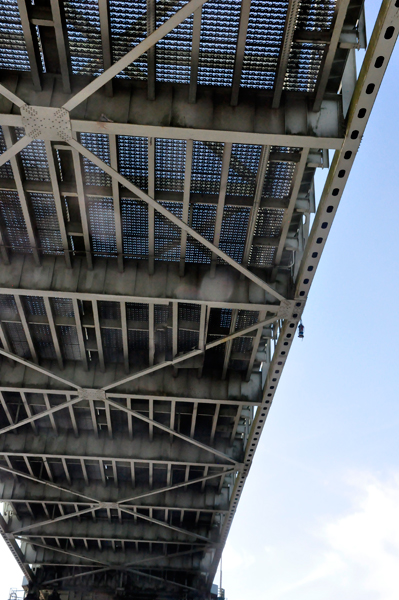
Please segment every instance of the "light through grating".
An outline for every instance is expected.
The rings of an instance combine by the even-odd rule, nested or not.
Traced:
[[[288,0],[251,0],[251,6],[246,41],[241,81],[241,86],[252,88],[272,89],[274,85],[278,59],[283,35],[288,5]]]
[[[109,0],[109,8],[111,35],[112,54],[114,62],[118,61],[134,47],[140,43],[147,36],[147,4],[146,0],[136,0],[132,3],[125,0]],[[117,77],[128,78],[143,80],[147,80],[147,55],[145,53],[132,63],[123,71],[117,75]]]
[[[30,67],[18,6],[18,0],[0,0],[0,69],[23,71],[29,71]]]
[[[2,221],[5,224],[4,235],[6,245],[14,251],[19,252],[28,253],[32,252],[25,222],[19,198],[17,192],[0,190],[0,213]]]
[[[180,83],[189,83],[190,79],[190,71],[193,25],[193,15],[191,15],[186,20],[175,28],[157,43],[156,48],[156,77],[157,81]],[[177,0],[172,3],[166,2],[158,2],[156,6],[156,29],[160,26],[176,12],[186,4],[186,0]]]
[[[181,231],[178,226],[173,223],[166,217],[155,211],[154,219],[155,227],[155,257],[157,260],[180,261],[180,245]],[[183,208],[181,203],[171,202],[160,202],[161,205],[180,219],[182,218],[182,214]]]
[[[184,187],[186,141],[182,140],[164,139],[156,139],[155,146],[155,185],[157,191],[161,191],[182,192]]]
[[[121,198],[121,204],[123,239],[123,250],[125,258],[145,259],[148,255],[148,209],[147,204],[142,201]]]
[[[108,257],[115,256],[117,252],[113,198],[89,197],[87,200],[89,226],[94,255],[99,256]]]
[[[193,146],[191,181],[191,193],[201,193],[216,194],[219,192],[223,150],[223,143],[194,141]]]
[[[119,164],[119,172],[131,182],[142,190],[147,192],[148,186],[148,138],[142,137],[122,136],[118,136]]]
[[[80,133],[80,140],[81,144],[108,165],[110,165],[110,161],[109,140],[107,135],[102,134]],[[83,156],[83,164],[84,178],[86,185],[107,186],[111,186],[111,180],[110,176],[88,159]]]
[[[276,209],[260,208],[258,212],[257,219],[255,227],[255,236],[266,237],[277,237],[280,235],[283,217],[284,217],[284,210]]]
[[[103,61],[98,2],[91,0],[66,0],[64,4],[68,38],[71,60],[72,70],[73,74],[86,75],[99,75],[103,70]]]
[[[22,357],[27,358],[31,358],[31,354],[30,352],[28,343],[21,323],[5,323],[6,329],[9,339],[14,353]]]
[[[241,2],[237,0],[209,0],[202,6],[202,15],[198,70],[198,83],[204,85],[231,86],[232,82],[240,17]]]
[[[1,166],[0,167],[0,178],[11,179],[13,178],[13,173],[10,162],[8,160],[8,162]],[[7,149],[2,128],[0,126],[0,154],[3,154]]]
[[[51,254],[58,255],[64,253],[62,241],[56,209],[55,205],[54,198],[51,194],[35,193],[29,194],[32,205],[41,248],[44,254]]]
[[[26,180],[41,181],[50,181],[50,177],[44,141],[39,139],[34,139],[28,146],[21,151],[20,155]],[[17,127],[15,129],[16,136],[18,140],[25,136],[25,129]]]
[[[266,173],[262,193],[262,198],[284,198],[289,195],[291,189],[291,185],[295,168],[295,162],[269,162]]]
[[[261,146],[255,145],[237,144],[233,144],[232,148],[226,193],[227,195],[244,196],[253,196],[255,189],[256,178],[259,162],[261,150]]]

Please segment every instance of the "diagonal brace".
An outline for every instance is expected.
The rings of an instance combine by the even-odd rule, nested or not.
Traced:
[[[210,250],[243,275],[255,283],[274,297],[281,301],[286,299],[268,284],[233,259],[231,257],[201,235],[165,208],[154,199],[134,185],[127,179],[95,155],[74,139],[71,139],[67,141],[72,147],[78,151],[102,170],[118,181],[126,188],[133,192],[137,196],[177,226]]]

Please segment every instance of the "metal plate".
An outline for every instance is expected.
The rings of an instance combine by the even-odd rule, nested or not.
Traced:
[[[22,122],[27,136],[37,139],[56,141],[67,141],[71,139],[72,135],[69,112],[62,108],[58,108],[34,106],[24,105],[21,109]]]

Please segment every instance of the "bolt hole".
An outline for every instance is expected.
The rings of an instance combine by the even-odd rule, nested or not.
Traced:
[[[346,171],[344,170],[340,170],[338,174],[339,179],[340,178],[343,178],[345,175]]]
[[[353,130],[355,131],[352,131],[351,135],[351,139],[355,140],[357,139],[359,135],[359,131],[357,130]]]
[[[323,222],[321,226],[322,229],[326,229],[328,227],[328,223],[327,222]]]
[[[393,26],[391,26],[387,28],[384,35],[384,38],[388,40],[391,39],[394,33],[395,29]],[[395,5],[396,7],[396,4]]]
[[[365,110],[367,109],[363,108],[358,111],[358,118],[364,118],[364,115],[365,117],[367,111]]]
[[[334,207],[330,205],[330,206],[327,207],[327,213],[331,213],[332,212]]]
[[[374,83],[370,83],[367,87],[366,90],[366,94],[368,94],[368,95],[372,94],[375,88],[375,84]]]
[[[317,238],[316,242],[317,244],[321,244],[323,242],[323,238],[319,237],[320,238]]]
[[[334,196],[337,196],[338,195],[340,190],[338,188],[334,188],[332,192],[333,197]]]
[[[307,278],[303,280],[303,284],[306,285],[309,283],[309,279]]]
[[[383,65],[385,58],[382,56],[378,56],[375,62],[375,68],[381,68],[382,64]],[[397,8],[399,5],[399,0],[396,1],[395,5]]]
[[[312,258],[317,258],[318,254],[318,252],[313,252],[312,254]],[[327,212],[331,212],[328,210],[327,208]]]

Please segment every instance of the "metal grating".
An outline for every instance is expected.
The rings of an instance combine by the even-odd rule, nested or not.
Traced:
[[[78,338],[77,334],[76,327],[72,326],[61,326],[56,329],[59,331],[60,335],[59,337],[63,353],[65,359],[74,361],[81,360],[81,356]]]
[[[128,345],[129,351],[134,353],[138,351],[143,351],[147,355],[149,347],[149,337],[147,331],[129,330],[128,333]]]
[[[122,331],[119,329],[108,329],[102,328],[101,332],[104,355],[104,358],[107,363],[116,363],[123,362],[122,339]]]
[[[148,138],[140,137],[122,136],[118,136],[119,164],[119,172],[131,182],[142,190],[147,191],[148,187]]]
[[[284,198],[288,196],[290,192],[293,177],[295,169],[295,163],[291,162],[269,162],[266,173],[262,193],[262,198]]]
[[[32,252],[20,202],[17,192],[0,190],[0,211],[1,221],[4,226],[4,237],[6,246],[17,252],[28,253]]]
[[[191,193],[217,194],[219,192],[221,171],[223,150],[223,143],[209,142],[194,141],[193,146],[192,166],[191,177]]]
[[[20,155],[26,180],[43,181],[50,181],[50,177],[46,155],[45,145],[43,141],[35,138],[29,145],[21,151]],[[17,127],[15,129],[15,133],[18,140],[25,136],[25,129]]]
[[[44,301],[42,297],[36,296],[26,296],[22,298],[22,304],[24,308],[26,314],[30,316],[46,316],[46,311]]]
[[[273,266],[277,247],[253,246],[250,253],[249,264],[255,266],[265,267],[269,267]]]
[[[13,173],[11,165],[9,161],[8,162],[1,166],[0,167],[0,178],[13,179]],[[4,153],[7,149],[2,128],[0,126],[0,154]]]
[[[169,319],[171,316],[171,310],[170,306],[159,305],[155,305],[154,308],[154,321],[156,325],[162,325],[167,324]]]
[[[64,253],[62,241],[54,199],[51,194],[30,193],[30,197],[41,247],[43,253],[58,255]]]
[[[126,303],[127,320],[130,321],[144,322],[148,322],[149,318],[149,308],[148,304],[136,303]]]
[[[24,38],[17,0],[0,0],[0,69],[23,71],[30,71],[30,66]]]
[[[40,358],[45,359],[55,359],[56,355],[49,326],[45,324],[32,324],[30,327],[32,338],[35,348],[37,351]]]
[[[156,211],[154,217],[155,225],[155,258],[158,260],[179,261],[181,248],[180,246],[181,230],[168,219]],[[183,206],[179,203],[167,202],[160,202],[161,205],[180,219],[182,219]]]
[[[212,243],[213,240],[216,217],[217,206],[197,203],[193,205],[191,213],[191,227]],[[211,260],[211,251],[188,235],[187,237],[186,258],[186,262],[191,263],[200,263],[209,264]]]
[[[98,302],[98,307],[99,315],[101,319],[117,320],[120,321],[121,317],[120,306],[119,302],[105,301]]]
[[[88,75],[99,75],[103,70],[103,61],[99,12],[98,3],[94,0],[66,0],[64,4],[68,38],[70,53],[72,70],[73,74]]]
[[[292,45],[288,62],[286,75],[284,82],[284,89],[291,91],[311,92],[315,90],[316,84],[326,45],[301,44],[294,42]]]
[[[278,60],[284,29],[288,5],[288,0],[252,0],[251,4],[242,72],[241,86],[253,88],[272,89],[274,84]]]
[[[182,320],[188,322],[200,322],[200,316],[201,310],[200,305],[193,304],[179,303],[178,308],[178,315],[179,321]]]
[[[18,323],[5,323],[6,331],[12,347],[14,353],[22,357],[27,358],[31,358],[31,355],[22,324]]]
[[[103,161],[109,165],[110,163],[109,138],[104,134],[100,134],[80,133],[80,140],[81,144]],[[84,174],[85,185],[110,186],[111,184],[111,180],[110,176],[85,157],[82,157],[82,161]]]
[[[179,330],[178,335],[178,352],[188,352],[198,348],[199,336],[198,332],[183,330]]]
[[[155,180],[156,190],[161,191],[167,191],[182,192],[184,187],[185,164],[186,146],[186,142],[182,140],[164,139],[156,139],[155,144]]]
[[[111,257],[117,255],[115,224],[113,198],[88,197],[87,202],[89,228],[94,256]]]
[[[240,18],[241,0],[209,0],[203,5],[202,12],[201,31],[199,52],[198,83],[203,85],[232,86],[236,48]]]
[[[123,251],[126,258],[142,259],[148,256],[148,207],[145,202],[137,200],[121,199],[122,226],[123,230]]]
[[[10,295],[0,294],[0,318],[2,321],[9,320],[13,320],[18,318],[18,312],[14,297]]]
[[[63,298],[53,298],[51,303],[53,311],[55,316],[62,317],[69,317],[73,318],[74,316],[73,304],[71,299]]]
[[[336,4],[336,0],[301,0],[300,7],[298,12],[296,28],[300,30],[307,30],[312,31],[316,30],[321,31],[331,29]]]
[[[280,209],[276,209],[260,208],[258,212],[255,228],[255,236],[268,237],[279,237],[281,230],[282,221],[284,216],[284,210]]]
[[[189,83],[190,79],[190,71],[192,39],[193,29],[193,14],[173,30],[157,43],[156,48],[156,80],[165,82]],[[156,28],[160,27],[165,21],[186,4],[186,0],[178,0],[171,3],[167,2],[159,2],[156,7]]]
[[[250,212],[250,207],[243,207],[225,206],[223,214],[222,226],[221,227],[219,247],[227,254],[237,262],[241,263],[243,255],[246,240],[248,223]],[[219,258],[218,262],[225,262]]]
[[[147,15],[146,17],[147,5],[146,0],[136,0],[132,2],[125,0],[109,0],[109,9],[113,59],[115,63],[146,37],[147,27]],[[116,77],[129,78],[143,80],[147,80],[147,55],[145,53]]]
[[[233,144],[232,148],[226,193],[229,195],[253,196],[255,191],[256,177],[260,158],[261,146],[255,145],[237,144]]]

